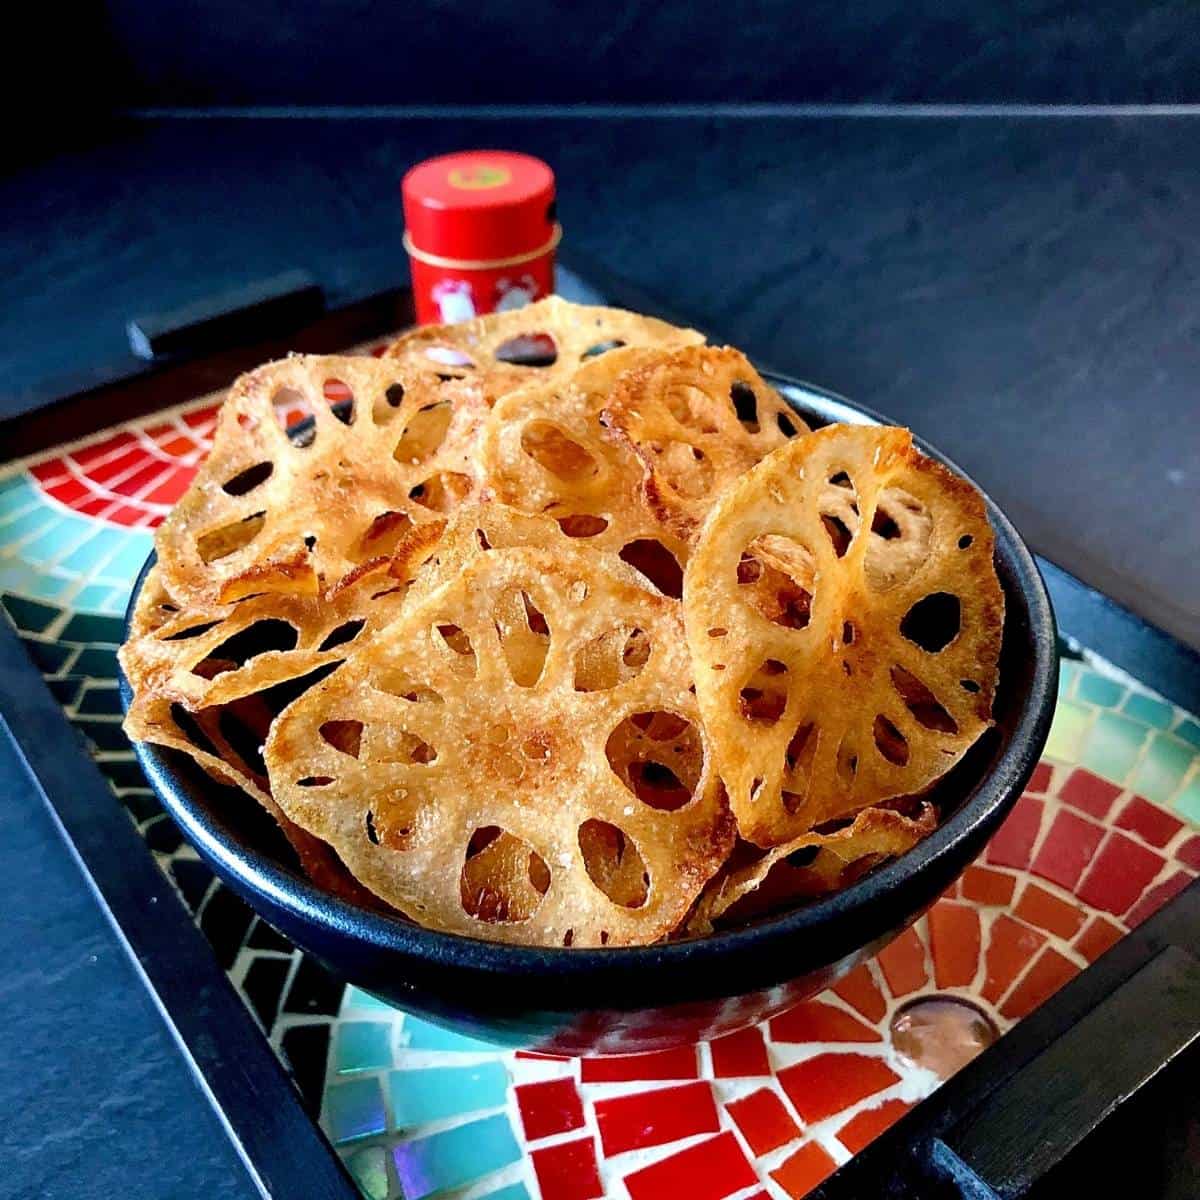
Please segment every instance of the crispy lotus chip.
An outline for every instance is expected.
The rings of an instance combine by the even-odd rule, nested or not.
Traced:
[[[480,553],[452,582],[409,606],[398,621],[358,649],[343,667],[284,712],[273,725],[265,753],[274,796],[288,817],[333,846],[355,876],[382,899],[427,926],[498,940],[554,946],[652,943],[676,927],[732,847],[734,830],[689,687],[691,669],[677,604],[608,569],[605,558],[567,550],[518,549]]]
[[[937,815],[932,805],[924,804],[914,819],[884,808],[868,808],[857,815],[852,823],[832,833],[808,833],[752,857],[744,866],[735,864],[736,853],[705,890],[687,922],[687,931],[695,936],[712,932],[714,923],[735,924],[781,910],[800,902],[842,889],[885,861],[903,854],[937,827]]]
[[[605,421],[624,435],[643,464],[645,501],[663,524],[684,540],[692,539],[715,499],[732,483],[766,455],[808,428],[790,406],[762,379],[742,353],[729,347],[692,346],[657,358],[622,375],[606,408]]]
[[[315,596],[367,563],[389,555],[399,537],[414,525],[434,519],[476,494],[479,483],[473,448],[486,406],[477,387],[469,382],[439,383],[435,378],[367,357],[298,356],[259,368],[236,381],[220,414],[213,449],[190,488],[158,530],[156,541],[161,583],[177,602],[228,602],[263,591]],[[275,406],[310,406],[316,425],[310,437],[291,438],[280,425]]]
[[[606,427],[602,415],[613,388],[623,373],[656,357],[658,352],[642,348],[616,349],[580,369],[573,378],[560,384],[531,383],[499,399],[486,424],[480,453],[488,487],[494,497],[509,506],[556,521],[563,533],[584,548],[613,552],[635,567],[666,594],[679,598],[687,546],[647,507],[642,489],[642,465],[627,441]]]
[[[553,386],[567,381],[581,365],[616,348],[641,346],[670,347],[703,342],[702,334],[660,320],[614,308],[576,305],[553,295],[521,309],[486,315],[460,324],[419,327],[400,337],[387,351],[386,357],[444,378],[478,378],[492,401],[514,388],[534,382]]]
[[[889,798],[921,794],[955,764],[989,724],[1004,616],[1003,594],[993,566],[993,537],[982,498],[969,484],[918,452],[904,429],[837,425],[797,439],[773,453],[728,490],[711,512],[685,574],[684,609],[700,704],[742,837],[761,846],[776,845]]]

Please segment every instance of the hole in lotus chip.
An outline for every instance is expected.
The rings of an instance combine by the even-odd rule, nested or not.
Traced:
[[[423,354],[429,361],[439,365],[467,369],[475,369],[475,364],[471,357],[464,351],[456,347],[441,345],[433,345],[425,348]]]
[[[528,423],[521,432],[520,443],[522,450],[537,462],[543,469],[564,482],[575,483],[594,477],[599,472],[599,466],[592,453],[552,422],[542,420],[536,420]]]
[[[222,490],[230,496],[239,497],[247,494],[268,480],[274,472],[274,464],[269,461],[265,461],[245,469],[225,482],[222,486]]]
[[[699,388],[685,384],[678,384],[667,388],[662,397],[663,405],[671,415],[681,426],[703,433],[717,433],[718,427],[713,416],[713,405],[709,396]]]
[[[443,444],[453,415],[452,405],[444,401],[419,410],[409,421],[395,447],[393,456],[398,463],[417,465],[431,458]]]
[[[607,632],[589,641],[577,651],[574,666],[574,690],[581,692],[605,691],[636,678],[649,660],[651,646],[647,634],[639,628],[631,630],[619,628]]]
[[[363,722],[355,720],[331,720],[323,723],[318,730],[323,740],[335,749],[354,758],[359,757],[363,727]]]
[[[682,596],[683,571],[676,556],[661,542],[656,539],[643,538],[627,543],[619,553],[619,557],[650,581],[664,595],[677,599]]]
[[[597,536],[608,528],[609,521],[602,517],[590,514],[576,514],[557,519],[560,528],[566,536],[573,538],[588,538]]]
[[[438,756],[436,748],[415,733],[386,723],[380,723],[373,731],[371,737],[371,761],[425,766],[435,762]]]
[[[254,622],[211,649],[207,655],[192,667],[192,673],[210,679],[221,673],[242,667],[252,658],[268,652],[287,652],[295,649],[299,636],[297,629],[288,622],[277,619],[265,619]]]
[[[731,397],[738,420],[748,432],[757,433],[760,427],[758,413],[758,399],[751,384],[738,380],[731,386]]]
[[[873,726],[873,735],[875,746],[884,759],[896,766],[906,766],[909,759],[909,751],[907,741],[897,727],[884,714],[877,714]]]
[[[624,719],[609,736],[605,749],[609,764],[616,775],[639,800],[658,811],[675,812],[690,801],[700,780],[703,768],[703,747],[698,733],[691,723],[674,713],[655,711],[638,713]]]
[[[233,554],[250,544],[261,531],[265,522],[265,511],[251,515],[239,521],[228,524],[200,535],[196,539],[196,549],[199,556],[205,564],[216,562]]]
[[[434,626],[435,641],[440,642],[448,654],[452,667],[457,674],[472,677],[476,674],[476,656],[469,637],[461,627],[451,623],[445,623]]]
[[[785,664],[775,659],[767,659],[755,670],[739,693],[740,714],[747,720],[771,726],[780,720],[786,707],[788,694],[787,679],[788,670]]]
[[[581,359],[585,360],[597,357],[610,351],[625,346],[625,342],[619,339],[611,339],[596,343],[584,350]]]
[[[354,559],[358,561],[391,555],[396,549],[399,542],[413,527],[413,522],[407,513],[396,511],[387,511],[376,516],[361,536],[353,552]]]
[[[160,639],[165,642],[172,642],[190,640],[201,636],[221,624],[221,620],[211,620],[164,636]],[[171,611],[179,611],[173,607]]]
[[[372,678],[372,685],[380,691],[397,697],[410,703],[421,704],[444,704],[444,699],[439,693],[417,680],[404,670],[390,667],[384,667],[377,671]],[[466,650],[469,654],[469,640]]]
[[[755,539],[745,548],[737,568],[737,580],[744,599],[769,622],[791,629],[805,629],[809,623],[814,589],[814,569],[812,556],[805,546],[786,536],[768,533]]]
[[[512,365],[537,368],[552,366],[558,359],[558,349],[553,337],[546,333],[534,332],[519,334],[501,343],[493,352],[497,361]]]
[[[504,656],[515,684],[526,688],[534,686],[541,676],[550,644],[550,632],[544,617],[525,590],[509,589],[500,596],[494,611],[494,622]]]
[[[451,472],[438,472],[411,489],[409,497],[426,508],[436,512],[446,513],[459,506],[470,493],[472,485],[468,477],[459,473]]]
[[[932,654],[942,652],[957,636],[961,626],[961,603],[958,597],[944,592],[937,592],[923,598],[912,606],[901,621],[900,630],[905,638]]]
[[[958,724],[927,686],[913,674],[899,666],[894,666],[891,671],[892,682],[905,705],[920,724],[930,730],[953,734],[958,732]]]
[[[645,862],[633,841],[614,824],[597,819],[589,819],[580,826],[578,840],[588,877],[613,903],[626,908],[639,908],[645,904],[649,890],[649,875]]]
[[[323,386],[323,394],[333,413],[343,424],[349,425],[353,423],[354,417],[354,396],[353,391],[348,384],[339,379],[325,379]]]
[[[485,826],[477,829],[469,841],[460,879],[460,891],[463,909],[471,916],[486,923],[518,922],[527,920],[535,914],[550,884],[550,873],[546,863],[527,842],[496,826]]]
[[[790,438],[795,437],[799,431],[796,423],[787,413],[779,412],[776,416],[777,426],[779,430],[785,437]]]
[[[328,634],[318,647],[319,652],[327,651],[348,643],[356,639],[366,625],[365,619],[357,619],[342,623]]]

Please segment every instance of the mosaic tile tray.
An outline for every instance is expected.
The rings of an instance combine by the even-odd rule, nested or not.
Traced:
[[[1124,677],[1091,651],[1071,651],[1063,663],[1061,696],[1045,757],[1016,809],[982,856],[916,926],[829,991],[762,1025],[702,1045],[618,1059],[562,1059],[496,1049],[404,1015],[328,976],[218,884],[155,801],[120,729],[115,654],[129,588],[151,547],[152,531],[185,488],[207,449],[219,397],[207,397],[0,469],[0,605],[234,985],[365,1195],[376,1199],[449,1195],[462,1200],[584,1200],[601,1195],[636,1200],[683,1194],[696,1200],[801,1197],[939,1085],[940,1075],[905,1053],[904,1015],[915,998],[967,1000],[987,1030],[1002,1034],[1200,874],[1200,722],[1153,692],[1153,681]]]

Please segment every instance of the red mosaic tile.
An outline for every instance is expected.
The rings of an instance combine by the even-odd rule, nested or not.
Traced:
[[[1045,805],[1043,801],[1023,794],[1017,801],[1016,805],[989,844],[986,853],[987,862],[997,865],[1026,869],[1040,828]]]
[[[122,432],[102,440],[71,451],[70,456],[74,461],[82,466],[86,466],[134,444],[136,440],[132,434],[127,432]]]
[[[574,1081],[568,1078],[535,1082],[518,1086],[514,1090],[526,1138],[531,1141],[583,1127],[585,1123],[581,1100]]]
[[[1086,918],[1085,912],[1079,906],[1056,897],[1035,883],[1029,882],[1023,891],[1019,902],[1013,911],[1015,916],[1029,924],[1048,931],[1068,940],[1078,933]]]
[[[930,952],[933,960],[936,984],[940,988],[970,985],[975,976],[979,962],[980,944],[980,920],[977,910],[965,904],[940,900],[929,910]]]
[[[87,515],[96,516],[103,512],[111,506],[113,502],[110,498],[104,497],[98,497],[85,501],[75,505],[75,511],[83,513]]]
[[[325,399],[331,404],[345,402],[353,399],[353,393],[348,384],[338,379],[331,378],[324,381],[323,392]]]
[[[162,523],[165,518],[163,514],[150,514],[144,522],[144,527],[152,529],[156,528]]]
[[[609,1157],[625,1151],[672,1142],[704,1133],[717,1133],[720,1126],[711,1086],[706,1080],[689,1084],[635,1093],[596,1101],[595,1110],[604,1154]]]
[[[164,465],[161,461],[154,459],[128,477],[111,485],[111,490],[122,495],[133,498],[138,495],[152,483],[163,476],[165,472]]]
[[[581,1081],[587,1083],[622,1081],[692,1079],[699,1077],[695,1046],[680,1046],[665,1050],[636,1054],[581,1059]]]
[[[769,1088],[762,1088],[726,1106],[727,1110],[746,1140],[752,1152],[757,1156],[767,1153],[787,1143],[799,1135],[799,1127],[787,1111],[778,1095]]]
[[[1022,1018],[1030,1013],[1079,972],[1080,968],[1066,958],[1051,946],[1047,946],[1003,1005],[1000,1011],[1006,1017],[1013,1020]]]
[[[714,1075],[719,1078],[754,1076],[765,1076],[771,1073],[766,1047],[760,1028],[751,1027],[716,1039],[709,1043]]]
[[[1140,897],[1163,866],[1164,860],[1161,855],[1144,847],[1122,834],[1113,832],[1106,840],[1082,884],[1075,892],[1081,900],[1095,908],[1119,915],[1129,909]]]
[[[189,438],[180,435],[170,440],[160,443],[159,450],[173,457],[184,457],[194,452],[197,448],[197,444]]]
[[[1097,915],[1093,917],[1074,944],[1075,949],[1087,958],[1089,962],[1093,962],[1124,936],[1124,931],[1105,917]]]
[[[669,1196],[681,1196],[693,1200],[721,1200],[732,1193],[754,1185],[759,1181],[731,1130],[718,1135],[624,1177],[632,1200],[660,1200]]]
[[[1183,842],[1175,851],[1175,857],[1186,865],[1200,872],[1200,835],[1195,835]]]
[[[894,996],[899,997],[917,990],[926,984],[928,977],[925,964],[924,946],[916,932],[910,928],[893,941],[878,954],[877,961],[882,970],[889,989]]]
[[[1099,819],[1105,819],[1113,802],[1120,793],[1120,788],[1082,768],[1076,768],[1060,790],[1059,795],[1061,800]]]
[[[88,479],[96,483],[105,483],[145,465],[148,457],[145,451],[139,446],[135,446],[112,460],[91,468],[86,472]]]
[[[780,1042],[799,1043],[813,1042],[817,1043],[834,1042],[869,1043],[881,1041],[882,1037],[876,1029],[863,1023],[857,1018],[830,1004],[818,1001],[806,1001],[771,1020],[769,1028],[773,1039]]]
[[[843,1000],[872,1022],[879,1022],[887,1011],[887,1002],[874,980],[867,965],[863,963],[856,967],[842,979],[832,986],[832,990]]]
[[[1044,794],[1049,792],[1052,775],[1052,769],[1049,763],[1039,761],[1025,790],[1032,793]]]
[[[85,484],[76,478],[70,477],[65,480],[50,486],[46,489],[53,498],[66,505],[71,506],[91,493]]]
[[[1155,847],[1163,848],[1183,827],[1183,822],[1140,796],[1135,796],[1124,806],[1115,823],[1118,827],[1133,831]]]
[[[899,1077],[881,1059],[853,1053],[829,1053],[815,1056],[778,1072],[778,1080],[803,1120],[811,1124],[835,1114],[897,1082]]]
[[[106,514],[106,519],[112,522],[130,527],[138,525],[141,521],[145,514],[145,510],[131,505],[123,505]]]
[[[772,1171],[771,1176],[793,1200],[800,1200],[832,1174],[836,1168],[834,1161],[817,1142],[809,1142],[787,1158],[781,1166]]]
[[[514,1058],[547,1061],[556,1061],[561,1062],[570,1061],[568,1056],[522,1050],[515,1051]]]
[[[146,437],[157,442],[167,439],[177,434],[177,428],[171,422],[149,426],[141,430],[142,434]]]
[[[592,1137],[588,1136],[530,1152],[543,1200],[593,1200],[603,1196],[604,1192],[599,1176]]]
[[[1057,813],[1032,866],[1033,872],[1068,889],[1073,889],[1104,836],[1104,828],[1070,810],[1063,809]]]
[[[69,475],[69,470],[64,460],[60,458],[54,458],[29,467],[29,473],[43,485],[51,483]]]
[[[1136,927],[1151,916],[1189,884],[1193,878],[1190,873],[1180,870],[1163,882],[1150,889],[1134,907],[1124,920],[1132,927]]]
[[[839,1140],[852,1154],[856,1154],[910,1110],[913,1105],[901,1100],[889,1100],[876,1107],[862,1112],[841,1127],[837,1135]]]
[[[964,897],[976,903],[991,906],[1003,906],[1011,902],[1015,889],[1016,877],[1005,872],[990,869],[982,866],[972,865],[967,868],[962,878],[962,893]]]
[[[210,423],[215,419],[219,406],[214,405],[183,414],[182,419],[189,427],[195,429]]]
[[[943,891],[940,898],[947,899],[957,899],[959,895],[959,885],[957,880]]]
[[[164,481],[144,498],[146,502],[167,505],[172,505],[181,498],[191,483],[194,473],[190,471],[176,468],[167,477]]]
[[[1045,935],[1023,924],[1007,914],[999,914],[992,925],[985,960],[985,976],[981,994],[988,1002],[997,1003],[1016,977],[1046,940]]]

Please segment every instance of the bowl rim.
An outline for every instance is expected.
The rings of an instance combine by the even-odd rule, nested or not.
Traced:
[[[840,891],[738,928],[672,942],[626,947],[547,947],[513,944],[425,928],[402,918],[362,908],[324,891],[301,874],[239,838],[228,825],[174,782],[173,751],[146,742],[133,743],[137,756],[162,803],[196,849],[237,888],[262,898],[299,924],[318,927],[325,936],[352,938],[362,949],[383,951],[416,962],[468,971],[557,976],[562,982],[617,983],[630,972],[672,967],[694,969],[762,961],[764,951],[810,945],[816,953],[810,961],[780,962],[780,979],[841,959],[850,950],[883,938],[895,927],[895,905],[880,903],[927,873],[955,876],[954,864],[965,843],[979,843],[997,827],[1032,774],[1048,736],[1058,685],[1056,626],[1050,599],[1033,555],[1006,515],[964,470],[916,434],[914,444],[981,491],[994,532],[997,556],[1005,559],[1023,609],[1033,656],[1028,685],[1006,746],[964,802],[918,845]],[[834,392],[764,369],[762,374],[803,416],[815,414],[822,423],[895,424],[885,417]],[[833,925],[856,930],[857,946],[834,948],[818,933]],[[134,584],[124,620],[126,639],[141,586],[156,559],[152,549]],[[119,681],[122,707],[127,712],[132,691],[122,670]],[[723,991],[745,990],[734,980]],[[311,418],[288,431],[302,431]]]

